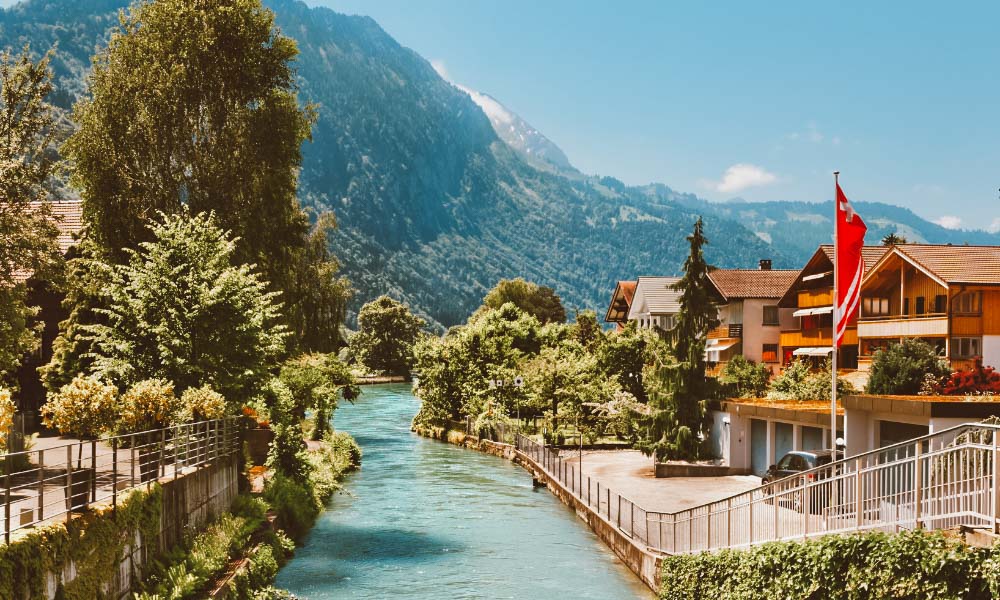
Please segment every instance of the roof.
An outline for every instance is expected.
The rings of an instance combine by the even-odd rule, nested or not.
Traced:
[[[57,237],[57,242],[60,252],[65,255],[76,242],[76,236],[83,228],[82,215],[82,202],[78,200],[61,201],[49,202],[50,213],[58,230]],[[14,282],[23,282],[29,279],[33,273],[29,270],[21,270],[14,274]],[[44,203],[32,201],[29,205],[31,211],[38,211]]]
[[[897,255],[928,272],[946,284],[1000,284],[1000,246],[931,245],[927,244],[905,244],[892,247],[890,254]]]
[[[628,315],[633,299],[637,284],[637,281],[618,281],[605,317],[605,322],[623,322],[627,320]]]
[[[715,285],[720,294],[726,299],[761,298],[781,298],[796,279],[800,271],[794,270],[729,269],[718,269],[710,272],[709,277]]]
[[[641,315],[672,315],[680,312],[680,298],[681,292],[673,287],[681,279],[677,277],[639,277],[631,306],[628,315],[628,319],[637,319]]]
[[[866,271],[871,269],[886,253],[890,249],[882,245],[867,245],[862,248],[862,257],[865,263],[865,267]],[[831,264],[834,262],[834,246],[831,244],[820,245],[820,250],[824,253]]]

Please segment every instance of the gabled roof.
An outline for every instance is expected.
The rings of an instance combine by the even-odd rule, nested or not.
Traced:
[[[794,270],[729,269],[718,269],[710,272],[709,277],[720,294],[727,300],[753,298],[763,298],[774,299],[781,298],[796,279],[800,271]]]
[[[605,322],[613,322],[617,323],[626,321],[633,299],[637,284],[637,281],[618,281],[605,317]]]
[[[919,268],[945,284],[973,284],[1000,285],[1000,246],[931,245],[927,244],[904,244],[894,246],[878,262],[873,270],[880,268],[890,255],[897,256]]]
[[[672,287],[681,279],[676,277],[639,277],[631,306],[628,315],[628,319],[637,319],[641,315],[672,315],[680,312],[680,292]]]
[[[78,200],[49,202],[50,214],[58,230],[57,241],[60,252],[65,255],[76,242],[75,237],[82,229],[82,202]],[[13,275],[16,283],[27,281],[34,274],[29,270],[20,270]],[[37,211],[41,209],[43,202],[31,202],[29,206],[32,211]]]
[[[803,282],[804,277],[825,272],[833,272],[833,254],[834,248],[832,244],[826,244],[818,247],[816,251],[779,301],[778,305],[782,307],[793,307],[797,305],[796,292]],[[880,245],[865,245],[862,250],[862,258],[865,263],[865,273],[869,272],[890,248]]]

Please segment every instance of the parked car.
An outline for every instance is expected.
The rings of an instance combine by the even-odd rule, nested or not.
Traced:
[[[814,450],[812,451],[793,451],[786,454],[775,464],[770,466],[762,479],[762,485],[766,486],[765,491],[768,505],[773,502],[775,494],[778,494],[779,504],[789,504],[794,511],[800,511],[801,494],[797,492],[789,494],[781,494],[785,490],[798,485],[798,481],[790,481],[787,488],[781,485],[771,485],[781,480],[830,463],[832,459],[832,452],[828,450]],[[830,505],[830,498],[831,490],[829,485],[809,486],[809,513],[818,515],[825,508]],[[816,479],[823,479],[822,471]]]

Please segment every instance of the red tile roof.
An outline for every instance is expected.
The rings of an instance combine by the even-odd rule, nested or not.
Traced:
[[[781,298],[796,279],[800,271],[794,270],[727,269],[718,269],[711,272],[709,276],[722,296],[727,299],[762,298]]]
[[[58,230],[57,243],[61,253],[66,254],[70,247],[76,243],[75,237],[83,228],[82,215],[82,202],[78,200],[67,200],[49,203],[51,216]],[[14,282],[23,282],[30,278],[33,273],[29,270],[21,270],[14,274]],[[31,210],[40,210],[42,202],[30,202]]]
[[[927,244],[906,244],[894,247],[895,250],[948,284],[1000,284],[1000,246],[931,245]]]

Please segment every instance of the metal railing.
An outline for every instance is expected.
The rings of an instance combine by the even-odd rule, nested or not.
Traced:
[[[677,512],[648,511],[581,473],[578,467],[543,445],[518,435],[515,447],[572,493],[630,537],[654,551],[671,554],[744,547],[769,541],[804,539],[826,534],[876,530],[889,532],[917,528],[939,529],[963,526],[997,531],[1000,515],[1000,426],[970,423],[838,461],[724,499]]]
[[[162,477],[177,477],[239,452],[239,418],[231,418],[200,422],[94,440],[73,442],[52,447],[0,455],[2,488],[0,521],[5,543],[9,543],[11,533],[20,529],[63,518],[69,520],[74,512],[86,509],[90,504],[102,502],[116,508],[119,494],[139,487],[148,486]]]

